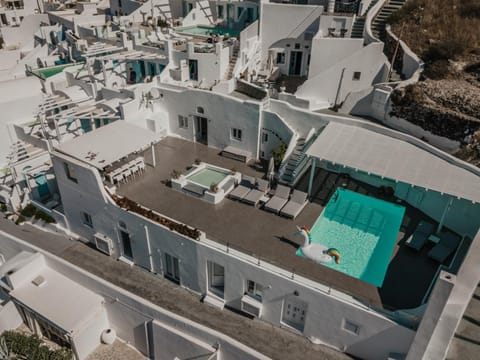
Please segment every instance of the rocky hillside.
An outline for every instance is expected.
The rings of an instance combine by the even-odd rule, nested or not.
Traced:
[[[390,18],[393,30],[425,62],[425,70],[419,83],[395,92],[393,96],[393,115],[405,118],[431,132],[460,142],[462,145],[460,150],[456,155],[480,167],[480,0],[412,0]]]

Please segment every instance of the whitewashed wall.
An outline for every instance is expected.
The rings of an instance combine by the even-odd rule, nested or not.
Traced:
[[[311,62],[312,76],[309,76],[308,80],[298,88],[295,94],[298,97],[310,100],[311,103],[320,102],[328,102],[331,106],[335,103],[340,104],[343,102],[349,93],[358,91],[370,87],[381,75],[385,58],[382,51],[383,43],[374,43],[361,48],[356,51],[337,59],[337,61],[330,66],[322,66],[314,65],[318,60],[323,58],[329,54],[331,50],[339,55],[343,53],[342,45],[343,41],[351,42],[350,40],[325,38],[324,39],[314,39],[315,47]],[[360,72],[361,76],[359,80],[354,80],[353,76],[355,72]],[[352,43],[355,44],[357,39],[352,39]],[[325,63],[329,62],[326,58]]]
[[[259,104],[252,102],[244,101],[228,96],[205,91],[190,89],[161,86],[158,91],[164,96],[154,102],[156,107],[169,114],[170,127],[170,131],[189,140],[193,140],[194,136],[194,116],[200,116],[208,118],[208,146],[222,149],[227,146],[233,146],[236,148],[250,152],[255,158],[258,150],[259,112]],[[240,128],[243,132],[242,141],[238,141],[231,138],[231,128]],[[179,129],[178,116],[180,115],[189,117],[189,127],[186,129]],[[197,113],[197,107],[203,107],[204,114]]]
[[[281,274],[280,270],[270,265],[260,267],[253,261],[251,262],[216,248],[216,243],[205,241],[196,241],[172,232],[161,226],[137,215],[120,209],[105,198],[98,175],[92,170],[77,168],[78,184],[74,184],[59,173],[59,185],[64,203],[65,213],[69,215],[69,223],[72,230],[91,240],[93,231],[101,232],[114,240],[116,254],[120,254],[117,230],[119,219],[124,222],[131,236],[134,263],[148,270],[163,274],[163,260],[166,253],[179,258],[181,285],[201,294],[207,293],[207,261],[214,262],[225,267],[225,304],[238,309],[240,300],[244,293],[247,279],[253,280],[269,288],[265,292],[263,301],[264,309],[262,319],[275,325],[282,325],[281,316],[284,299],[297,291],[300,299],[308,303],[308,313],[303,335],[319,340],[340,349],[351,348],[353,355],[359,354],[366,355],[371,359],[383,359],[391,352],[406,353],[415,333],[399,325],[369,309],[356,303],[353,299],[346,301]],[[81,209],[91,213],[95,230],[85,230],[86,226],[81,223]],[[359,325],[359,334],[350,333],[342,328],[345,319]],[[61,158],[54,157],[54,164],[61,174]],[[379,341],[384,347],[375,348],[366,344]],[[148,247],[146,231],[150,242]]]
[[[155,339],[162,335],[155,329],[149,326],[153,321],[165,329],[173,328],[191,338],[191,343],[202,342],[208,344],[219,344],[221,360],[267,360],[268,358],[227,336],[168,311],[145,300],[81,269],[80,269],[65,261],[11,236],[0,233],[0,252],[19,247],[32,252],[40,252],[44,254],[49,267],[90,290],[104,297],[110,327],[114,329],[120,339],[127,342],[146,355],[150,355],[147,337],[147,332],[150,332],[149,339]],[[176,332],[172,331],[169,337],[161,339],[160,345],[164,345],[166,340],[170,339],[169,350],[176,350],[180,353],[185,342],[175,339]],[[103,326],[104,314],[98,324]],[[166,357],[158,357],[162,360]]]
[[[286,4],[279,4],[262,2],[260,13],[260,37],[262,42],[261,57],[264,61],[268,55],[268,49],[275,43],[283,39],[291,38],[294,39],[298,38],[307,28],[311,26],[313,22],[318,21],[319,17],[323,12],[323,6],[302,5],[302,6]]]

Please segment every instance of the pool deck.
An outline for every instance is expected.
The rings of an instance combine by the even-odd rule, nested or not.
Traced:
[[[426,253],[433,244],[429,244],[419,253],[414,252],[402,245],[406,234],[412,233],[419,221],[426,218],[424,214],[408,206],[382,289],[297,256],[295,252],[303,240],[295,235],[296,225],[305,225],[311,227],[320,214],[325,203],[338,186],[369,195],[377,194],[376,189],[362,183],[322,170],[316,171],[313,193],[313,202],[309,203],[295,221],[290,220],[236,201],[225,199],[220,204],[214,205],[179,192],[166,185],[171,173],[174,169],[184,172],[196,159],[228,169],[234,168],[244,174],[260,177],[265,173],[261,167],[248,165],[218,155],[219,150],[168,136],[155,146],[157,166],[153,168],[149,167],[144,174],[131,182],[119,186],[118,193],[160,213],[204,231],[208,239],[224,244],[228,241],[229,246],[307,278],[351,295],[359,300],[374,306],[390,309],[412,308],[419,306],[439,265],[427,257]],[[297,187],[304,190],[308,175],[299,182]],[[149,151],[145,155],[148,163]]]

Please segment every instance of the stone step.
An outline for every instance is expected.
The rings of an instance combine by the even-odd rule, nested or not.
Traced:
[[[464,340],[456,338],[454,338],[451,343],[447,355],[446,360],[456,360],[460,359],[465,360],[478,360],[480,351],[480,346]]]
[[[480,284],[478,284],[473,296],[478,299],[480,299]]]
[[[479,324],[480,326],[480,299],[479,299],[474,296],[473,296],[470,301],[465,311],[464,316],[466,318],[471,322],[476,322],[478,326]]]
[[[468,319],[464,317],[461,320],[454,336],[463,340],[480,345],[480,327],[478,323],[473,322]]]

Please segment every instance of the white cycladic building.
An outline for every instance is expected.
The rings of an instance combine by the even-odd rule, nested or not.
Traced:
[[[95,352],[102,340],[103,331],[108,330],[120,340],[135,348],[144,356],[154,359],[184,358],[208,355],[212,359],[250,359],[267,360],[267,357],[224,335],[174,314],[111,284],[23,241],[1,232],[0,253],[4,262],[0,267],[2,278],[0,293],[0,331],[15,329],[23,323],[29,327],[32,332],[62,345],[71,347],[76,359],[80,360]]]
[[[433,275],[425,291],[424,302],[417,303],[418,309],[398,308],[392,312],[366,305],[360,296],[347,296],[353,289],[340,284],[325,287],[320,277],[313,276],[313,272],[305,277],[291,273],[290,267],[303,266],[294,259],[286,260],[270,258],[259,260],[250,254],[258,254],[259,249],[250,241],[274,243],[270,225],[280,233],[295,225],[288,220],[265,218],[267,222],[262,229],[263,211],[245,206],[244,218],[256,217],[259,223],[245,223],[228,204],[232,200],[225,200],[219,219],[215,217],[215,205],[200,205],[186,194],[175,195],[174,189],[153,187],[160,195],[148,194],[150,186],[165,179],[155,172],[167,173],[182,165],[180,149],[176,150],[178,140],[164,136],[168,134],[186,139],[188,144],[231,151],[239,155],[249,154],[252,159],[261,158],[263,134],[295,145],[298,138],[316,133],[305,152],[309,159],[304,163],[306,174],[320,169],[333,173],[347,173],[351,178],[375,187],[391,186],[396,197],[425,214],[442,227],[447,227],[464,239],[455,256],[444,269],[457,272],[470,244],[476,244],[478,227],[477,175],[470,167],[415,139],[363,121],[333,115],[313,113],[293,107],[282,101],[271,100],[266,104],[213,94],[200,90],[176,88],[172,86],[157,86],[150,89],[155,95],[150,106],[152,113],[164,114],[159,123],[166,131],[152,142],[145,128],[145,135],[135,134],[134,128],[139,125],[148,129],[145,117],[136,117],[137,99],[125,107],[125,115],[131,124],[119,121],[57,146],[51,156],[65,215],[70,231],[96,244],[99,249],[122,260],[162,275],[193,291],[205,295],[205,301],[220,307],[228,306],[246,312],[278,326],[285,326],[301,333],[313,341],[319,341],[363,358],[383,358],[394,353],[408,354],[422,316],[427,316],[428,296],[443,280]],[[147,172],[128,179],[124,185],[109,181],[112,171],[140,156],[146,160]],[[246,226],[260,226],[253,235],[247,231],[239,243],[215,224],[219,223],[235,232]],[[373,144],[387,148],[389,143],[398,148],[390,155],[384,150],[372,169],[362,158],[373,158],[377,151]],[[284,311],[289,305],[305,311],[301,321],[293,321]],[[354,138],[336,146],[344,150],[335,152],[333,148],[335,141],[351,131]],[[420,166],[415,172],[394,172],[395,164],[410,169]],[[128,140],[130,148],[104,145],[126,142],[129,134],[133,135]],[[174,202],[188,204],[189,210],[175,210]],[[409,153],[403,165],[392,156]],[[403,284],[397,283],[396,287],[402,292],[409,288],[409,279]],[[260,300],[249,290],[252,286],[261,290]],[[120,200],[126,193],[135,202],[125,203]],[[466,184],[461,191],[455,187],[455,180]],[[434,179],[430,177],[432,165],[439,174]],[[141,184],[136,193],[128,190]]]
[[[5,262],[0,269],[2,276],[2,286],[14,304],[24,323],[29,327],[32,332],[40,337],[45,337],[62,345],[70,347],[78,360],[84,359],[99,345],[102,332],[109,328],[109,324],[103,298],[52,269],[43,254],[21,252]]]

